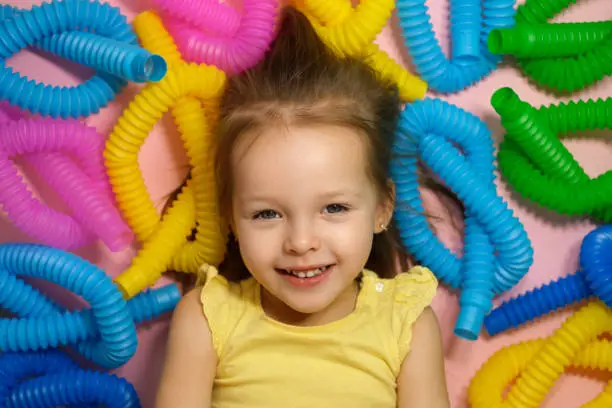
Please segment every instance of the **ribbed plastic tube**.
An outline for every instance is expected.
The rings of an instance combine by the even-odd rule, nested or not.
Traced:
[[[612,222],[612,172],[609,171],[595,178],[590,178],[563,144],[558,137],[569,132],[612,128],[612,98],[574,102],[546,106],[536,109],[520,99],[511,88],[501,88],[494,93],[491,99],[491,104],[501,118],[501,122],[507,133],[498,150],[498,165],[504,177],[523,197],[544,207],[562,214],[579,216],[590,215],[603,222]]]
[[[226,3],[220,2],[217,0],[152,0],[153,3],[158,11],[184,21],[200,31],[202,31],[222,37],[228,37],[234,35],[237,31],[241,23],[242,14]]]
[[[349,0],[309,0],[296,4],[304,14],[308,16],[314,28],[325,43],[337,53],[342,56],[348,55],[362,58],[383,77],[397,84],[402,100],[411,102],[423,98],[427,91],[427,83],[420,78],[412,74],[391,58],[374,43],[375,38],[385,25],[390,17],[394,6],[394,1],[361,1],[354,10]]]
[[[492,30],[514,26],[515,0],[452,0],[450,4],[450,26],[453,58],[449,61],[444,54],[435,36],[425,0],[398,0],[396,4],[400,25],[407,49],[415,66],[422,79],[428,83],[430,89],[443,93],[453,93],[463,90],[482,79],[495,69],[501,58],[490,53],[487,47],[487,38]]]
[[[219,69],[203,65],[187,64],[181,60],[172,39],[164,28],[159,17],[153,11],[137,15],[134,25],[144,46],[164,57],[169,63],[170,69],[166,77],[158,83],[147,86],[134,99],[119,119],[106,144],[104,155],[106,168],[118,202],[124,216],[144,246],[130,267],[114,280],[128,299],[156,281],[168,267],[184,272],[196,273],[202,263],[218,265],[224,257],[227,231],[222,225],[218,215],[212,153],[212,138],[206,110],[202,105],[219,97],[225,82],[225,74]],[[156,122],[169,110],[177,126],[189,158],[192,178],[161,220],[153,203],[149,197],[138,164],[138,153]],[[190,242],[186,239],[196,227],[195,241]]]
[[[527,273],[533,261],[533,250],[524,228],[496,191],[494,183],[493,142],[485,123],[473,115],[441,100],[427,99],[407,105],[401,116],[393,149],[391,172],[395,184],[398,204],[395,214],[403,244],[422,263],[432,269],[443,282],[462,291],[460,298],[461,309],[455,326],[455,334],[472,341],[477,338],[485,316],[491,308],[494,294],[510,289]],[[466,218],[464,256],[460,259],[439,240],[431,229],[424,211],[417,178],[419,157],[462,200],[466,209]],[[462,152],[458,151],[453,145],[461,146]]]
[[[604,21],[600,22],[566,23],[520,24],[508,29],[498,29],[491,31],[488,40],[488,49],[495,54],[505,55],[509,54],[519,58],[533,58],[570,57],[588,52],[599,45],[612,35],[612,21]]]
[[[95,237],[100,237],[111,251],[120,251],[129,246],[133,239],[133,234],[122,218],[113,200],[101,155],[104,148],[104,137],[94,129],[76,121],[62,121],[54,119],[23,119],[0,124],[0,201],[10,221],[28,235],[47,245],[51,245],[61,249],[73,249],[88,243]],[[41,175],[68,205],[73,215],[66,215],[47,206],[34,197],[27,187],[12,159],[21,155],[31,156],[28,161],[36,166]],[[70,156],[79,159],[80,166],[69,160]]]
[[[536,339],[507,346],[498,351],[485,362],[472,379],[468,391],[468,400],[471,408],[507,408],[514,407],[519,408],[530,406],[516,401],[512,404],[504,400],[503,395],[508,385],[530,365],[533,359],[549,339]],[[612,343],[606,340],[595,340],[582,347],[571,360],[570,367],[583,369],[612,371]],[[612,382],[608,382],[604,390],[597,397],[586,404],[582,405],[583,408],[608,408],[612,402]]]
[[[69,406],[90,407],[99,406],[121,408],[137,408],[141,407],[138,395],[132,385],[124,379],[108,374],[79,369],[69,358],[57,351],[48,352],[6,353],[0,354],[0,406],[8,408],[19,408]]]
[[[530,361],[528,366],[522,371],[515,384],[508,392],[506,399],[507,406],[518,407],[534,408],[539,407],[549,391],[561,375],[576,357],[581,350],[585,348],[600,335],[612,331],[612,312],[603,302],[595,301],[585,306],[565,321],[563,325],[550,336]]]
[[[23,319],[0,319],[0,348],[4,351],[34,351],[66,345],[76,345],[79,352],[84,356],[104,368],[116,368],[126,363],[136,351],[137,339],[135,326],[124,299],[109,277],[100,269],[75,255],[53,248],[30,244],[5,244],[0,247],[0,270],[4,270],[20,276],[45,279],[62,287],[84,298],[91,306],[95,320],[95,326],[99,332],[99,340],[89,343],[82,343],[87,337],[88,329],[79,317],[80,312],[69,312],[49,314],[45,313],[34,317]],[[18,307],[22,310],[36,307],[26,305]],[[51,306],[37,306],[48,312]]]
[[[575,49],[576,53],[569,55],[530,58],[517,56],[519,66],[525,74],[538,84],[544,87],[563,92],[573,92],[591,86],[605,77],[612,74],[612,31],[610,31],[610,21],[598,23],[586,23],[586,30],[582,32],[573,25],[549,25],[549,29],[554,28],[558,29],[558,36],[562,38],[553,42],[558,43],[565,39],[565,44],[561,45],[569,50]],[[536,31],[563,10],[573,4],[577,0],[528,0],[517,8],[516,19],[517,26],[536,27]],[[573,27],[568,30],[573,31],[571,38],[563,27]],[[550,45],[551,50],[560,48]]]
[[[157,80],[164,75],[164,60],[137,47],[136,36],[118,8],[93,0],[55,0],[27,10],[2,9],[4,20],[0,21],[0,98],[22,109],[45,116],[68,118],[85,117],[98,112],[111,101],[127,82],[121,76],[136,81]],[[5,65],[6,59],[29,46],[35,46],[58,54],[63,57],[87,64],[97,69],[112,71],[112,75],[101,71],[77,87],[61,87],[48,85],[30,80]]]
[[[193,27],[181,20],[170,17],[164,19],[166,28],[175,40],[180,51],[187,62],[201,63],[214,66],[229,74],[234,74],[252,67],[262,60],[275,35],[275,26],[279,9],[278,0],[244,0],[243,11],[239,25],[232,36],[223,36],[209,30],[205,32]]]
[[[591,297],[597,297],[610,307],[612,307],[612,225],[607,225],[596,228],[586,235],[581,245],[580,258],[581,269],[575,273],[559,279],[504,302],[490,313],[485,319],[485,326],[489,335],[494,335],[511,328],[517,327],[553,311],[573,304]]]
[[[32,287],[16,276],[4,270],[0,270],[0,304],[6,310],[21,317],[39,317],[49,314],[59,314],[63,312],[62,308]],[[172,284],[154,289],[148,289],[135,297],[127,301],[128,312],[135,324],[150,320],[173,310],[180,299],[181,295],[177,285]],[[78,314],[77,320],[82,327],[86,328],[85,340],[96,340],[98,336],[94,311],[90,309],[83,309]]]

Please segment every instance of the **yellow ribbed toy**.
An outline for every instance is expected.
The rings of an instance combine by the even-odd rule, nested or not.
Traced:
[[[397,63],[376,45],[374,41],[390,17],[395,4],[395,0],[363,0],[354,10],[349,0],[294,0],[293,4],[308,17],[319,35],[327,45],[340,55],[357,56],[362,58],[382,76],[391,80],[397,84],[400,92],[400,96],[403,100],[411,102],[424,97],[427,91],[427,83],[420,78],[408,72],[404,67]]]
[[[138,238],[144,246],[130,267],[114,280],[128,299],[152,284],[169,268],[183,272],[196,273],[202,263],[218,265],[224,257],[227,229],[221,223],[218,213],[214,170],[212,136],[209,120],[216,115],[208,110],[217,106],[216,101],[222,92],[226,78],[223,72],[214,67],[185,63],[157,14],[149,11],[136,16],[133,26],[144,48],[163,56],[170,67],[166,76],[161,82],[147,85],[134,99],[118,120],[106,144],[104,155],[108,175],[122,213]],[[155,124],[170,110],[186,149],[191,168],[191,179],[162,221],[148,193],[138,163],[138,153]],[[186,239],[196,227],[195,240],[190,242]]]
[[[468,392],[469,405],[473,408],[534,408],[539,407],[552,386],[564,371],[569,367],[612,370],[612,344],[602,340],[597,340],[597,336],[612,330],[612,311],[601,301],[593,301],[582,308],[564,322],[562,326],[550,337],[516,344],[502,349],[493,355],[478,371],[471,381]],[[612,380],[601,394],[582,407],[597,408],[612,407]],[[507,386],[516,377],[516,382],[511,388],[506,398],[501,398]]]

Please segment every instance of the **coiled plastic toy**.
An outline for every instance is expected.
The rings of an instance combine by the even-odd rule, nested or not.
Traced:
[[[94,129],[74,120],[63,121],[55,119],[21,119],[17,121],[0,121],[0,201],[10,221],[27,234],[43,243],[62,249],[73,249],[89,243],[99,236],[111,251],[120,251],[130,245],[134,236],[116,208],[101,156],[104,146],[104,137]],[[68,205],[73,215],[63,214],[44,205],[28,190],[12,159],[24,155]],[[69,155],[78,158],[80,166],[75,164]]]
[[[218,24],[208,25],[204,31],[190,25],[187,21],[171,17],[184,15],[184,11],[178,11],[179,3],[170,8],[170,3],[166,3],[166,8],[171,16],[164,16],[164,22],[168,31],[175,40],[178,48],[187,62],[203,63],[208,65],[215,66],[229,74],[237,73],[252,67],[262,60],[274,37],[275,31],[275,25],[279,9],[278,0],[244,0],[242,13],[232,19],[240,22],[233,33],[223,35],[213,30]],[[223,14],[228,15],[227,9]],[[202,21],[199,25],[205,25]]]
[[[507,132],[499,148],[498,161],[500,170],[508,182],[524,197],[558,213],[570,215],[590,215],[603,222],[612,222],[612,172],[609,171],[595,178],[590,178],[557,136],[577,131],[612,128],[612,98],[574,102],[546,106],[536,109],[520,99],[511,88],[501,88],[494,93],[490,102],[501,118],[501,123]]]
[[[577,0],[529,0],[519,6],[515,17],[517,25],[523,31],[532,30],[532,39],[530,43],[536,42],[540,44],[534,47],[524,46],[522,52],[510,52],[516,56],[519,68],[535,82],[545,87],[560,91],[571,92],[588,87],[608,75],[612,75],[612,26],[610,21],[600,22],[553,24],[545,23]],[[520,32],[493,33],[489,45],[493,51],[504,53],[501,40],[521,36]]]
[[[425,0],[397,0],[396,6],[402,32],[409,53],[418,72],[433,90],[444,93],[451,93],[460,91],[479,81],[490,73],[502,59],[498,56],[491,54],[487,47],[487,38],[492,29],[512,27],[514,23],[514,0],[450,0],[450,25],[452,45],[452,60],[448,60],[443,53],[435,37]]]
[[[499,307],[493,310],[485,319],[485,327],[490,335],[494,335],[512,327],[516,327],[553,311],[592,297],[596,296],[611,308],[612,305],[612,225],[607,225],[595,229],[585,236],[581,246],[580,257],[580,270],[575,273],[557,280],[502,303]]]
[[[596,342],[599,335],[612,331],[612,312],[603,302],[595,301],[585,306],[570,317],[549,337],[540,341],[517,345],[499,352],[483,365],[471,381],[468,394],[469,401],[472,408],[535,408],[540,406],[546,395],[559,377],[569,366],[612,369],[610,342]],[[609,383],[605,390],[595,399],[583,406],[591,408],[608,408],[612,399],[612,384]],[[518,376],[515,383],[511,386],[505,399],[502,396],[509,383]]]
[[[493,144],[489,131],[484,123],[475,116],[441,100],[427,99],[406,106],[400,118],[393,153],[391,172],[395,184],[398,203],[395,215],[404,245],[421,262],[432,269],[442,281],[454,288],[462,288],[460,300],[461,309],[454,330],[458,336],[472,340],[477,339],[485,314],[491,309],[493,295],[511,288],[526,274],[533,261],[533,250],[524,228],[496,191],[494,183]],[[465,244],[463,260],[450,252],[431,230],[427,219],[423,214],[423,208],[417,181],[417,161],[419,157],[427,165],[452,189],[463,202],[466,209]],[[453,143],[462,147],[463,155],[456,150]]]
[[[136,17],[133,24],[144,46],[164,56],[170,68],[166,77],[158,83],[148,85],[135,98],[119,119],[108,140],[104,154],[106,167],[121,210],[138,238],[144,245],[128,270],[115,279],[125,296],[129,298],[154,282],[166,268],[170,267],[178,271],[196,273],[202,263],[218,265],[224,257],[225,247],[226,227],[222,226],[218,216],[210,130],[206,113],[201,101],[212,101],[220,95],[225,81],[225,74],[216,68],[203,65],[187,64],[180,59],[180,55],[158,16],[153,12],[145,12]],[[190,180],[161,222],[157,211],[148,195],[138,164],[138,151],[154,125],[168,109],[172,114],[186,148],[192,170]],[[186,241],[192,229],[196,228],[195,241]]]
[[[406,101],[412,101],[423,98],[427,91],[427,83],[418,77],[410,73],[401,65],[397,63],[392,59],[374,43],[377,35],[382,29],[391,15],[394,5],[394,0],[363,0],[354,10],[349,0],[312,0],[300,1],[294,0],[296,6],[308,16],[314,28],[327,45],[340,55],[357,56],[362,58],[383,76],[395,82],[398,86],[401,98]]]
[[[45,352],[7,353],[0,354],[0,406],[10,408],[73,406],[86,407],[102,405],[109,408],[140,408],[140,402],[137,394],[133,386],[125,380],[114,375],[79,369],[69,358],[57,351]]]
[[[31,244],[5,244],[0,246],[0,306],[24,318],[0,319],[0,348],[4,351],[33,351],[67,345],[75,345],[80,354],[104,368],[115,368],[124,364],[133,356],[137,346],[136,330],[134,324],[172,310],[180,298],[180,293],[175,284],[146,293],[126,304],[119,291],[108,276],[94,265],[72,254],[53,248]],[[91,306],[91,310],[66,312],[13,275],[46,279],[84,298]]]
[[[76,118],[96,113],[110,102],[126,83],[124,79],[102,71],[77,87],[56,87],[29,80],[5,66],[5,60],[28,46],[36,46],[72,60],[89,65],[96,69],[103,69],[135,81],[158,80],[165,74],[165,63],[162,58],[152,55],[136,46],[136,38],[125,18],[118,9],[94,0],[57,0],[20,12],[3,6],[1,14],[6,18],[0,22],[0,99],[26,110],[46,116],[68,118]],[[84,33],[74,30],[89,31]]]
[[[468,391],[468,400],[472,408],[506,408],[513,407],[520,408],[530,406],[517,401],[512,404],[502,398],[503,393],[507,387],[518,375],[522,373],[549,339],[537,339],[511,345],[503,348],[490,357],[480,369],[473,378]],[[580,350],[572,359],[568,367],[596,370],[612,371],[612,343],[606,340],[593,340]],[[581,407],[585,408],[608,408],[612,400],[612,383],[609,381],[603,392],[588,403]]]
[[[228,4],[213,0],[152,0],[153,4],[161,11],[162,15],[167,13],[177,19],[183,20],[187,23],[202,31],[224,37],[232,36],[236,33],[241,22],[241,14]]]

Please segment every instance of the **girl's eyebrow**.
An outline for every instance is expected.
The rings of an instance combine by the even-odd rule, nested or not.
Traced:
[[[337,190],[333,190],[323,193],[320,195],[322,198],[329,199],[340,197],[360,198],[362,195],[360,191],[352,189],[339,189]]]
[[[345,198],[359,198],[363,195],[361,191],[353,188],[347,188],[345,189],[341,188],[322,192],[318,196],[323,199],[331,199],[340,197]],[[240,202],[258,202],[273,203],[277,201],[273,196],[261,194],[261,192],[254,192],[256,193],[239,194],[237,195]]]

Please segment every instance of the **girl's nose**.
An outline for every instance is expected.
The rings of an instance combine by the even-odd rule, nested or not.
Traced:
[[[283,248],[286,253],[294,255],[299,255],[319,249],[320,245],[320,240],[311,222],[303,222],[299,225],[295,224],[289,227],[284,242]]]

